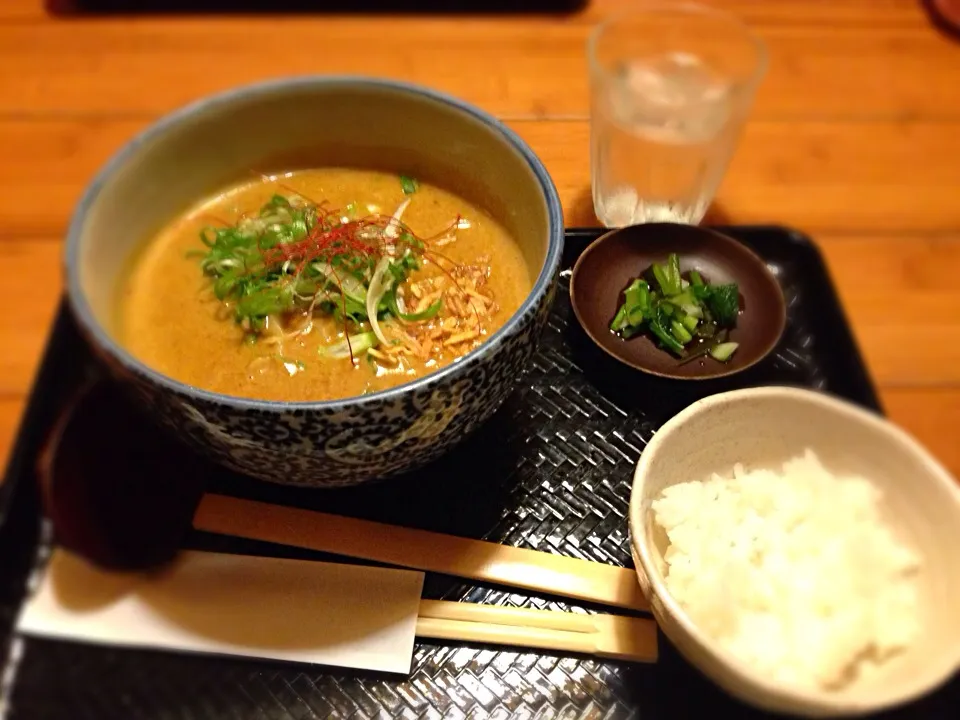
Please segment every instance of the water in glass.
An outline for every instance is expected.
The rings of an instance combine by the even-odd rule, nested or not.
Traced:
[[[765,47],[738,19],[722,11],[685,2],[642,1],[629,10],[600,24],[587,44],[591,76],[591,159],[594,209],[601,222],[608,227],[654,222],[700,223],[724,175],[766,63]]]
[[[657,58],[624,62],[608,81],[609,87],[595,99],[592,133],[593,190],[595,207],[600,220],[608,227],[650,222],[673,222],[696,223],[703,217],[721,179],[735,142],[736,123],[731,121],[735,110],[731,95],[734,89],[693,54],[671,53]]]

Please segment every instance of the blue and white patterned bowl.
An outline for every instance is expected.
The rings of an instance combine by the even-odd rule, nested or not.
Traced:
[[[255,84],[196,102],[158,121],[117,153],[88,187],[71,221],[66,246],[68,301],[86,336],[112,373],[162,425],[193,447],[227,467],[264,480],[315,487],[344,487],[414,469],[442,455],[487,420],[509,395],[534,353],[554,296],[563,247],[562,209],[556,190],[541,162],[524,142],[495,118],[446,95],[403,83],[356,77],[302,77]],[[384,169],[406,169],[426,180],[435,179],[479,202],[504,223],[520,245],[528,264],[539,270],[533,290],[516,313],[487,342],[457,362],[423,378],[386,391],[337,401],[296,403],[248,400],[210,392],[178,382],[139,362],[115,338],[115,293],[118,275],[136,247],[189,205],[255,168],[342,164],[367,164]]]

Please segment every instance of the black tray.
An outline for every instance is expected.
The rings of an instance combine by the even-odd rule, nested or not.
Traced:
[[[364,674],[316,666],[97,647],[13,636],[10,632],[30,572],[49,546],[49,533],[41,519],[33,468],[42,439],[73,387],[98,370],[66,311],[61,307],[0,494],[0,655],[0,715],[6,706],[9,719],[58,718],[102,720],[251,718],[398,717],[700,718],[718,713],[741,718],[762,716],[725,696],[682,660],[662,638],[660,663],[652,667],[481,647],[418,643],[410,677]],[[777,352],[749,372],[721,381],[678,385],[629,372],[587,343],[570,310],[565,278],[535,363],[503,409],[473,437],[441,461],[410,476],[373,487],[338,491],[314,491],[271,486],[217,470],[212,490],[383,520],[622,565],[631,564],[625,517],[633,468],[644,444],[663,421],[700,396],[735,387],[785,383],[822,389],[879,411],[878,401],[819,253],[804,235],[778,227],[722,228],[761,253],[783,284],[789,306],[789,325]],[[564,602],[430,575],[425,590],[426,596],[567,609]],[[956,719],[960,682],[887,717]],[[186,544],[200,549],[315,558],[318,554],[194,533]],[[567,232],[566,267],[599,231],[577,228]]]

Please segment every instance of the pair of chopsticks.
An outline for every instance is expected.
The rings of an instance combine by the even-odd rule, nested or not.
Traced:
[[[649,611],[649,606],[642,592],[635,572],[631,569],[502,544],[291,507],[209,493],[201,497],[193,518],[193,527],[197,530],[303,548],[406,568],[438,573],[631,610]]]
[[[421,600],[416,628],[417,637],[505,645],[583,654],[605,658],[647,663],[656,662],[658,655],[656,627],[653,620],[606,614],[589,615],[566,612],[443,601]]]
[[[408,568],[445,574],[634,610],[649,609],[634,572],[625,568],[455,536],[207,493],[200,501],[193,519],[194,529],[321,551]],[[642,662],[654,662],[657,658],[656,626],[652,620],[609,614],[585,614],[454,602],[422,600],[416,629],[418,637],[536,648]]]

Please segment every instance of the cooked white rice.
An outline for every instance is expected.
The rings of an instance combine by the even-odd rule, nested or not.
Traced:
[[[824,468],[812,450],[785,463],[781,472],[762,470],[746,472],[737,464],[732,477],[687,482],[667,488],[653,504],[655,522],[666,531],[670,544],[665,554],[667,587],[695,623],[739,659],[772,680],[796,686],[838,688],[852,680],[865,663],[879,663],[909,644],[917,632],[919,556],[899,541],[880,518],[881,492],[864,477],[836,477]]]

